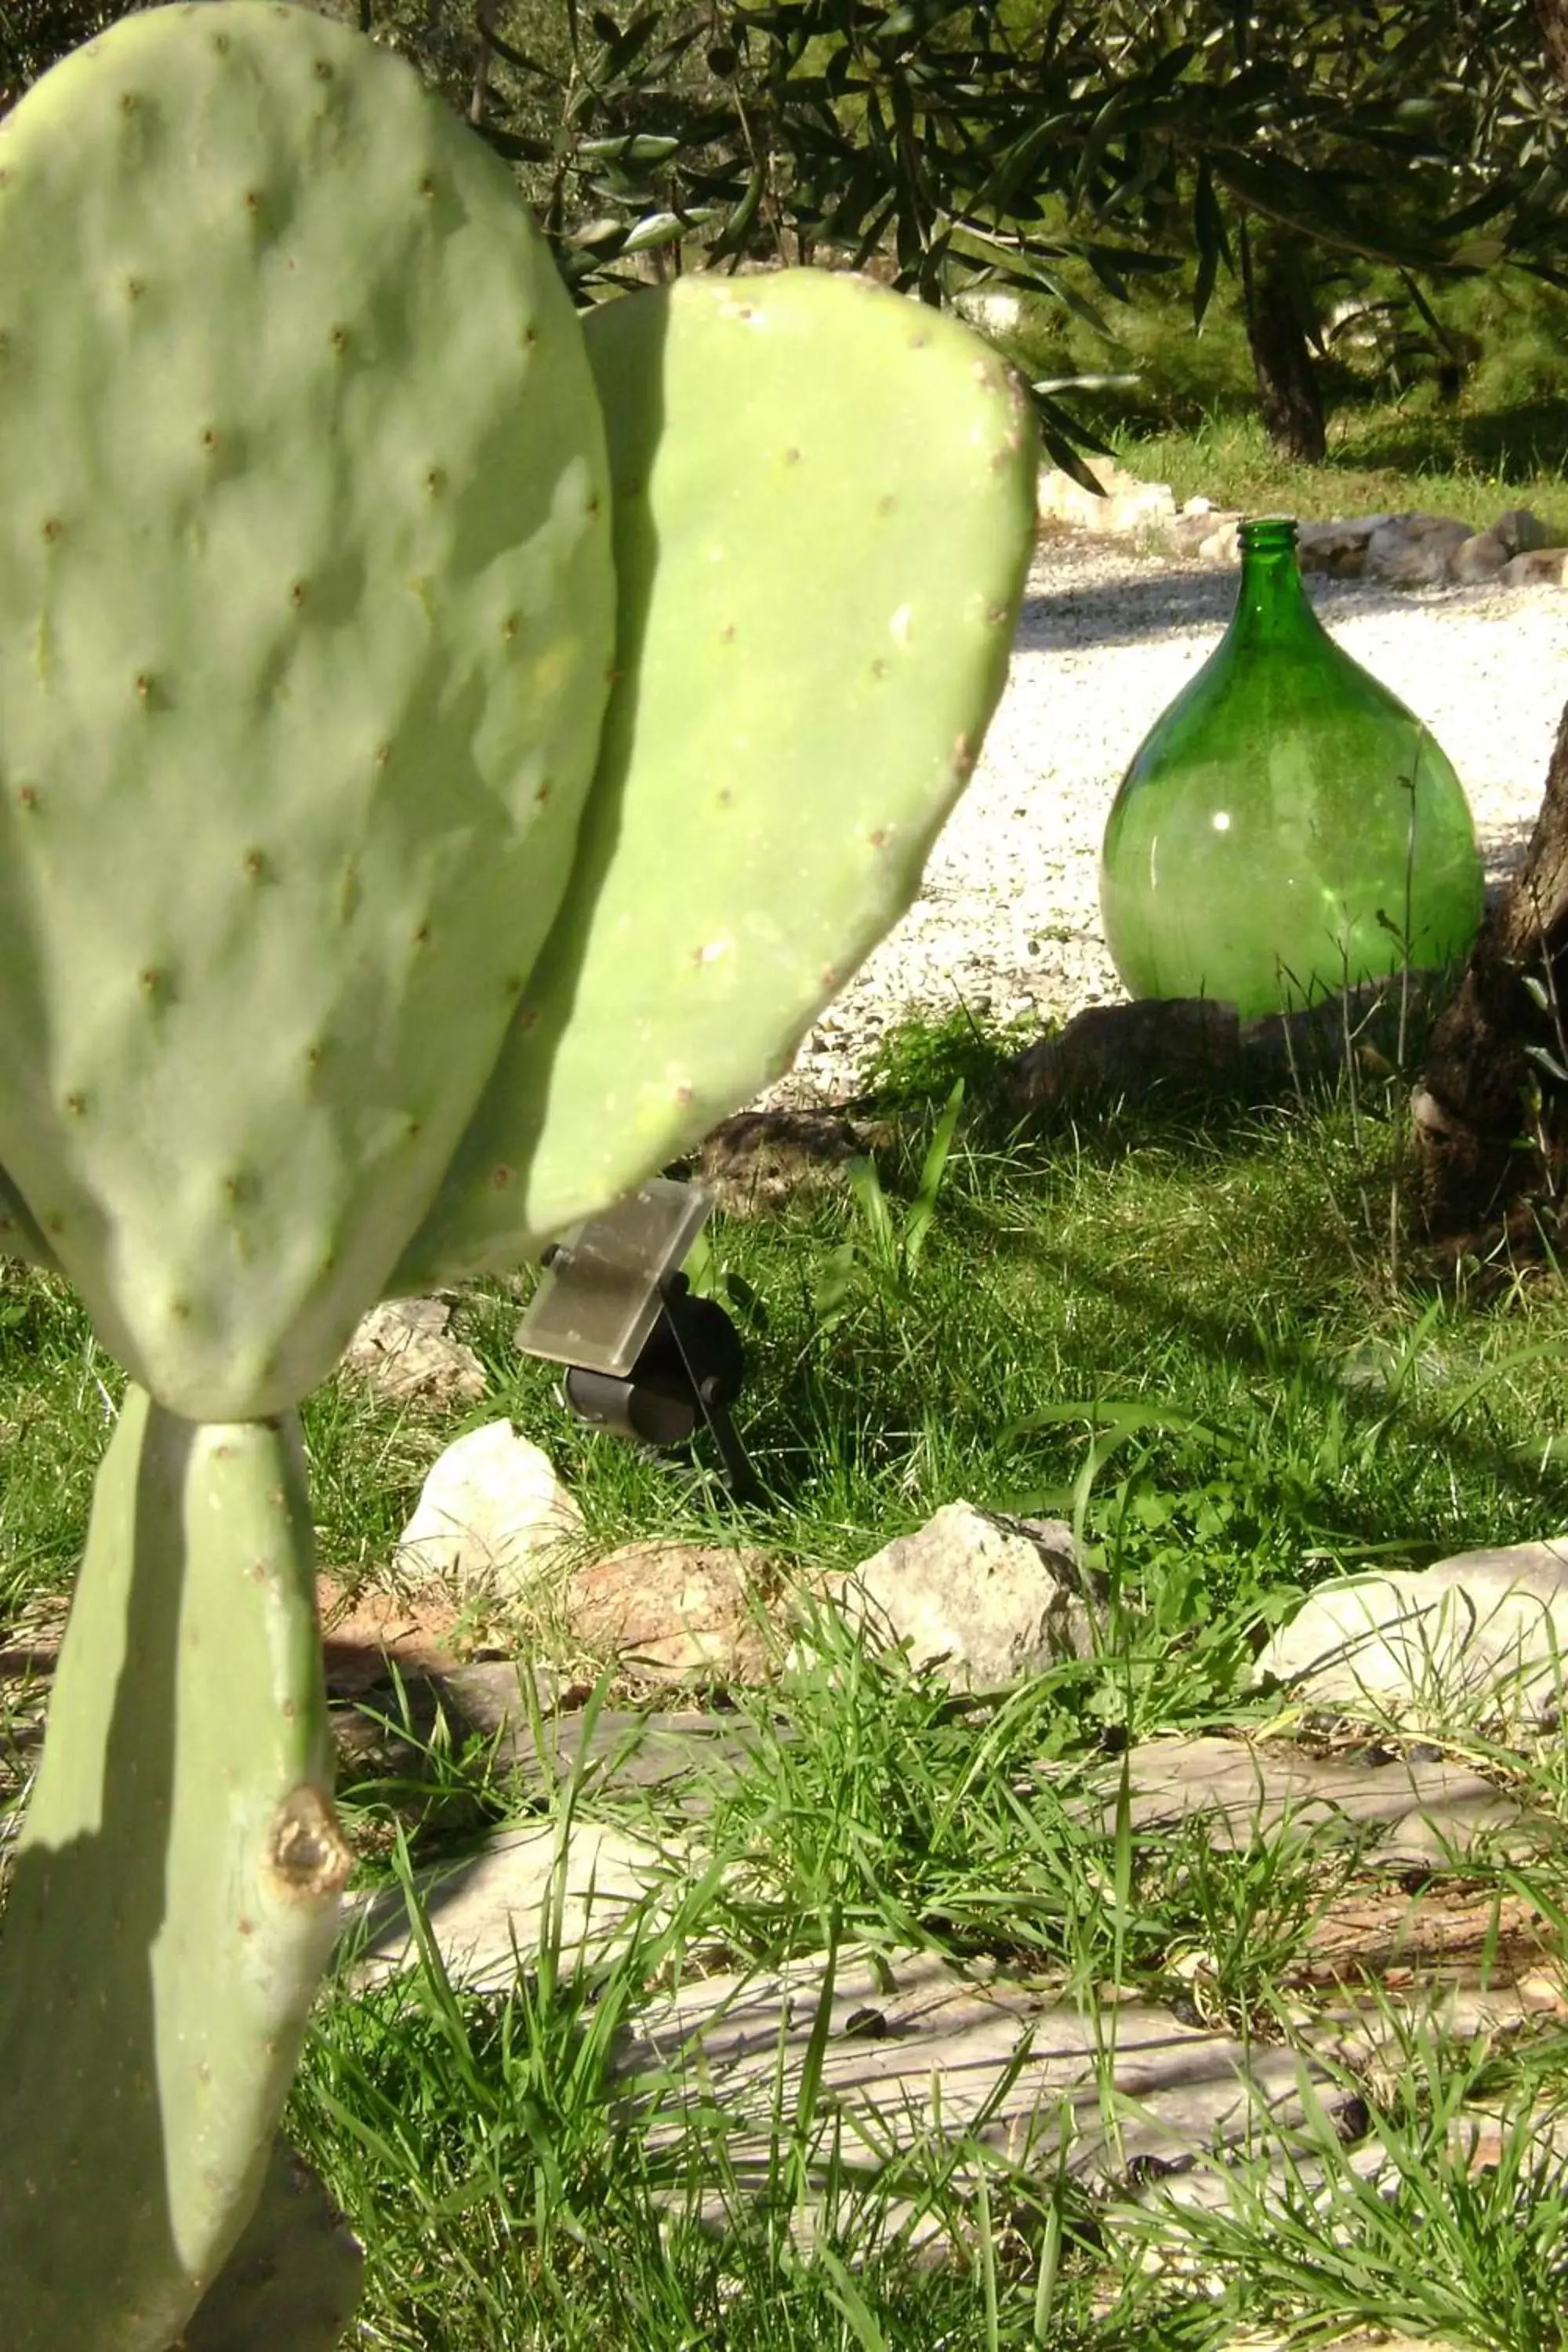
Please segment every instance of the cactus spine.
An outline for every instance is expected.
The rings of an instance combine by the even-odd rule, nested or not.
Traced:
[[[1033,435],[1010,380],[966,331],[860,282],[805,272],[631,297],[579,325],[505,173],[387,51],[279,0],[205,0],[128,17],[43,79],[0,127],[0,1244],[67,1274],[133,1382],[105,1463],[0,1946],[0,2336],[8,2352],[326,2352],[353,2300],[355,2254],[273,2137],[349,1860],[332,1815],[308,1505],[292,1412],[379,1295],[435,1276],[509,1264],[648,1173],[784,1065],[803,1031],[914,894],[926,849],[970,770],[1001,687],[1032,529]]]

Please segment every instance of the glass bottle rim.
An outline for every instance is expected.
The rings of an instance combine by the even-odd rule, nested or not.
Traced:
[[[1293,551],[1296,546],[1299,528],[1297,519],[1287,516],[1274,515],[1248,519],[1241,522],[1238,529],[1238,540],[1241,552],[1285,552]]]

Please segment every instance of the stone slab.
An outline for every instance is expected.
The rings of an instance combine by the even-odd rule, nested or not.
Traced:
[[[1208,1821],[1214,1843],[1234,1851],[1284,1835],[1328,1837],[1364,1844],[1367,1859],[1392,1869],[1454,1866],[1484,1840],[1533,1847],[1547,1830],[1478,1774],[1445,1762],[1416,1762],[1399,1755],[1380,1765],[1352,1759],[1318,1759],[1300,1749],[1226,1738],[1173,1736],[1142,1743],[1131,1754],[1128,1769],[1130,1814],[1133,1831],[1145,1837],[1199,1814]],[[1097,1820],[1108,1834],[1114,1824],[1121,1768],[1119,1762],[1101,1769],[1088,1797],[1072,1801],[1080,1817]]]
[[[1110,2184],[1255,2137],[1262,2116],[1281,2135],[1299,2124],[1303,2066],[1329,2108],[1344,2096],[1318,2066],[1283,2048],[1253,2044],[1180,2021],[1168,2009],[1137,2001],[1080,2007],[979,1971],[970,1978],[929,1951],[889,1955],[841,1955],[830,1985],[822,1955],[750,1977],[719,1976],[689,1984],[644,2012],[620,2046],[616,2064],[630,2102],[652,2103],[647,2137],[654,2149],[679,2139],[683,2109],[700,2099],[709,2116],[724,2117],[726,2168],[740,2183],[761,2187],[774,2162],[773,2116],[793,2118],[822,2002],[829,2011],[816,2111],[823,2128],[808,2172],[821,2189],[832,2167],[877,2168],[892,2154],[968,2138],[1009,2163]]]
[[[475,1855],[417,1874],[416,1881],[432,1937],[451,1981],[474,1989],[500,1990],[536,1962],[552,1913],[559,1963],[566,1970],[609,1954],[641,1906],[667,1895],[673,1903],[688,1874],[681,1857],[610,1826],[574,1820],[569,1825],[533,1823],[497,1833]],[[351,1900],[345,1907],[344,1935],[355,1944],[352,1981],[369,1986],[417,1965],[419,1956],[401,1890],[395,1886]]]
[[[544,1785],[575,1777],[585,1793],[643,1791],[678,1799],[681,1813],[694,1820],[706,1816],[718,1795],[734,1785],[756,1753],[757,1737],[743,1717],[692,1712],[623,1712],[605,1709],[591,1725],[585,1714],[561,1714],[544,1722],[542,1745],[524,1719],[505,1732],[497,1758],[520,1771],[525,1779]]]

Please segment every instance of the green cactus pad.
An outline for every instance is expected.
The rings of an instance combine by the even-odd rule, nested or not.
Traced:
[[[801,270],[735,280],[703,275],[607,304],[587,317],[587,341],[610,437],[618,596],[617,676],[570,890],[483,1101],[432,1212],[395,1272],[398,1290],[510,1264],[665,1163],[788,1066],[804,1034],[914,897],[929,848],[969,773],[1003,684],[1033,535],[1036,437],[1022,391],[986,347],[959,325],[855,277]]]
[[[564,886],[595,756],[615,618],[604,436],[576,317],[506,169],[391,52],[300,6],[205,0],[128,16],[47,74],[0,124],[0,1159],[113,1353],[174,1412],[213,1422],[282,1411],[325,1374],[426,1209],[482,1090]]]
[[[200,1427],[174,1419],[132,1388],[99,1475],[88,1543],[52,1696],[47,1737],[0,1937],[0,2342],[13,2352],[164,2352],[224,2264],[255,2204],[320,1972],[333,1943],[348,1857],[331,1810],[330,1743],[314,1601],[311,1533],[297,1424],[260,1423]]]

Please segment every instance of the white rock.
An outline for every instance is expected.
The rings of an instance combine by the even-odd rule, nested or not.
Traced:
[[[1016,331],[1023,314],[1023,302],[1019,294],[993,288],[976,288],[964,290],[955,297],[952,307],[965,320],[984,332],[993,334],[1007,334]]]
[[[1089,1654],[1093,1633],[1079,1588],[1070,1528],[1062,1521],[1003,1526],[963,1500],[943,1506],[922,1528],[891,1540],[844,1580],[828,1584],[826,1594],[852,1622],[890,1634],[894,1644],[907,1644],[912,1664],[938,1666],[942,1678],[953,1689],[988,1689],[1005,1685],[1061,1657]]]
[[[547,1930],[553,1929],[558,1962],[567,1973],[621,1940],[629,1916],[657,1891],[675,1886],[669,1859],[647,1841],[591,1821],[575,1820],[563,1836],[561,1825],[549,1823],[502,1831],[473,1856],[424,1872],[416,1882],[434,1940],[451,1980],[474,1989],[503,1987],[536,1959]],[[410,1932],[402,1891],[395,1886],[349,1906],[344,1930],[360,1945],[353,1980],[371,1984],[418,1964],[418,1947]]]
[[[1394,516],[1372,533],[1367,543],[1363,570],[1364,577],[1399,585],[1426,585],[1439,583],[1447,577],[1449,564],[1458,547],[1475,535],[1468,522],[1427,513],[1413,512]]]
[[[1212,527],[1200,541],[1195,551],[1202,560],[1212,562],[1228,563],[1237,562],[1239,554],[1239,533],[1242,519],[1240,514],[1210,515],[1208,520]]]
[[[1162,530],[1175,515],[1174,495],[1168,484],[1148,482],[1107,499],[1100,528],[1111,535]]]
[[[1170,485],[1142,481],[1108,459],[1086,460],[1086,469],[1100,487],[1099,495],[1089,490],[1061,469],[1043,468],[1037,481],[1037,509],[1040,519],[1059,521],[1098,536],[1121,536],[1174,517],[1175,502]]]
[[[445,1450],[426,1476],[416,1510],[401,1535],[394,1559],[397,1569],[423,1580],[438,1578],[462,1589],[503,1600],[519,1596],[583,1534],[582,1513],[542,1450],[516,1433],[510,1421],[500,1420],[470,1432]]]
[[[1563,1538],[1462,1554],[1425,1570],[1337,1579],[1318,1588],[1293,1619],[1275,1634],[1258,1659],[1254,1674],[1289,1684],[1292,1697],[1308,1706],[1444,1728],[1462,1727],[1473,1722],[1551,1718],[1560,1710],[1568,1673],[1568,1542]]]
[[[404,1402],[418,1396],[440,1402],[477,1400],[484,1395],[488,1385],[483,1365],[469,1348],[447,1334],[452,1307],[438,1298],[404,1298],[382,1302],[361,1319],[344,1356],[344,1365],[365,1375],[378,1393],[389,1402]]]

